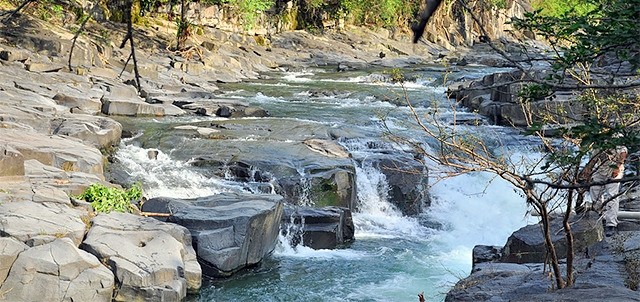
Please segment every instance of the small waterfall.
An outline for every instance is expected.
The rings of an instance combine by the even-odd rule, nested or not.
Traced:
[[[356,181],[358,204],[357,212],[352,213],[356,230],[356,238],[371,237],[391,238],[400,237],[424,240],[431,231],[427,227],[421,226],[418,218],[404,216],[388,199],[389,187],[385,175],[368,160],[368,156],[383,154],[404,153],[400,146],[395,146],[379,140],[359,139],[350,139],[339,142],[351,152],[355,160],[356,170]]]
[[[299,205],[304,206],[315,206],[315,201],[311,200],[310,195],[311,185],[308,178],[307,177],[303,167],[297,167],[297,171],[300,176],[300,186]]]

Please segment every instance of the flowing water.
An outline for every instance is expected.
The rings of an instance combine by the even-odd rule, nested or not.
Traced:
[[[283,237],[273,254],[259,266],[225,280],[207,280],[199,296],[189,297],[190,301],[417,301],[417,294],[423,291],[428,301],[442,301],[446,292],[456,281],[469,273],[471,266],[471,250],[476,244],[503,245],[511,232],[527,223],[525,204],[509,184],[490,175],[479,173],[443,179],[430,178],[432,205],[417,217],[405,217],[386,201],[387,187],[384,175],[373,167],[364,164],[356,168],[359,208],[354,214],[356,241],[347,248],[332,250],[314,250],[301,246],[291,247]],[[240,99],[269,110],[271,118],[247,119],[246,123],[274,125],[291,122],[308,131],[320,126],[345,133],[356,133],[359,138],[340,141],[357,159],[362,159],[378,149],[401,151],[404,147],[385,141],[385,130],[414,139],[422,135],[411,121],[410,112],[404,101],[403,90],[421,114],[438,107],[442,121],[453,119],[451,103],[444,97],[443,81],[453,79],[476,78],[494,70],[470,67],[451,72],[439,67],[424,67],[405,71],[409,79],[402,90],[399,84],[390,82],[383,70],[337,73],[330,70],[318,69],[268,74],[268,78],[248,83],[222,85],[223,97]],[[188,152],[176,147],[159,147],[158,160],[149,160],[145,149],[134,143],[136,138],[127,141],[117,155],[130,178],[143,181],[147,196],[195,197],[237,190],[259,191],[254,186],[204,174],[190,165]],[[527,139],[510,130],[485,124],[469,128],[490,138],[500,137],[502,141],[514,149],[525,148]],[[255,135],[234,138],[230,144],[239,148],[246,143],[252,147],[288,143],[287,137],[272,138],[266,141]],[[155,127],[206,121],[202,116],[146,120]],[[457,119],[479,120],[473,113],[456,112]]]

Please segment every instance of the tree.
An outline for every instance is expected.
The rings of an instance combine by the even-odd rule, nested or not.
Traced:
[[[468,128],[439,122],[437,109],[428,116],[420,116],[407,99],[414,119],[427,136],[435,141],[433,148],[417,142],[412,142],[425,157],[452,169],[445,172],[453,175],[478,171],[490,172],[506,180],[519,189],[528,204],[540,214],[544,237],[557,289],[574,285],[573,242],[570,219],[576,206],[581,206],[586,189],[591,186],[615,182],[627,183],[639,177],[626,177],[620,180],[592,181],[590,173],[581,167],[589,156],[599,156],[595,150],[606,150],[619,145],[638,146],[638,139],[634,133],[640,120],[638,68],[640,61],[640,25],[637,21],[640,17],[640,0],[583,0],[591,10],[578,13],[573,9],[556,16],[545,14],[540,10],[527,13],[524,18],[511,20],[516,30],[532,32],[546,40],[550,48],[548,52],[531,51],[526,41],[519,41],[520,52],[515,55],[504,51],[499,42],[489,41],[490,46],[513,64],[517,75],[512,81],[497,84],[492,88],[508,87],[510,91],[519,90],[515,97],[527,119],[527,134],[537,138],[545,151],[535,158],[523,157],[516,159],[498,142],[491,144]],[[561,271],[550,229],[551,211],[562,209],[563,226],[568,248],[565,273]],[[569,112],[567,106],[558,106],[559,102],[554,100],[558,92],[573,92],[571,100],[573,112]],[[456,0],[471,16],[485,36],[489,36],[463,0]],[[560,134],[556,137],[547,137],[545,130],[554,127]],[[415,26],[414,30],[416,37],[420,37],[423,26]],[[422,14],[423,22],[427,22],[433,11]]]

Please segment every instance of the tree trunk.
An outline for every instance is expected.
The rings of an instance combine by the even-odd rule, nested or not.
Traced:
[[[572,208],[573,198],[574,194],[574,190],[569,190],[567,197],[567,206],[563,220],[563,226],[567,243],[566,268],[566,286],[573,286],[574,282],[573,270],[574,248],[574,240],[573,235],[569,221],[570,219]]]
[[[543,234],[547,249],[549,254],[551,258],[551,265],[556,282],[557,289],[561,289],[566,287],[566,283],[562,276],[562,273],[559,267],[559,263],[555,247],[552,240],[551,235],[550,219],[548,210],[545,203],[541,201],[540,204],[540,208],[541,218],[543,226]]]

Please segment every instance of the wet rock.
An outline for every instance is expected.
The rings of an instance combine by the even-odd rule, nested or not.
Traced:
[[[430,202],[428,191],[428,172],[426,167],[414,158],[406,156],[379,154],[381,155],[369,156],[362,161],[362,166],[371,166],[379,170],[385,177],[388,185],[389,201],[393,204],[405,215],[416,215],[422,211],[423,206],[428,206]]]
[[[116,301],[131,301],[135,300],[156,301],[180,301],[186,297],[187,291],[193,292],[198,291],[201,285],[201,269],[197,262],[195,253],[191,244],[191,237],[188,230],[178,225],[161,222],[152,218],[144,217],[131,214],[113,212],[109,214],[100,214],[93,219],[93,225],[82,244],[82,248],[99,258],[104,260],[113,271],[116,279],[117,289]]]
[[[0,288],[3,300],[12,301],[111,301],[114,283],[114,274],[101,264],[97,258],[86,252],[78,249],[69,238],[61,238],[47,244],[34,247],[21,252],[15,260],[5,281]]]
[[[315,249],[332,249],[342,246],[355,240],[354,235],[354,226],[350,210],[348,208],[332,207],[317,208],[307,207],[295,207],[287,206],[282,217],[282,230],[286,233],[287,237],[292,239],[291,245],[294,246],[300,243],[305,246]]]
[[[228,276],[242,269],[257,264],[274,249],[278,235],[281,216],[283,210],[282,197],[277,195],[261,195],[241,193],[225,193],[216,195],[194,199],[176,199],[158,198],[150,199],[142,205],[143,212],[153,210],[157,212],[172,214],[168,220],[186,227],[192,234],[196,251],[204,273],[211,276]]]
[[[333,141],[327,140],[314,139],[304,140],[304,144],[311,150],[330,157],[347,158],[351,157],[350,153],[346,149],[340,145]]]

